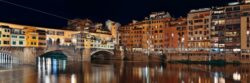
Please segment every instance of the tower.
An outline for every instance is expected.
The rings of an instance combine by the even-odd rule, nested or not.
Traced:
[[[250,0],[242,0],[243,3],[250,3]]]

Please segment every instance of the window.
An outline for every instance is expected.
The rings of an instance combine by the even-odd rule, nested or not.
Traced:
[[[202,28],[203,28],[203,25],[198,25],[194,26],[195,29]]]
[[[232,11],[232,8],[226,8],[226,11]]]
[[[39,40],[46,40],[46,38],[40,37],[39,36]]]
[[[8,45],[9,43],[9,41],[4,41],[4,44]]]
[[[33,36],[32,39],[36,39],[37,38]]]
[[[155,33],[158,33],[158,31],[155,31]]]
[[[197,30],[196,32],[195,30],[195,34],[198,34]]]
[[[19,45],[23,45],[23,41],[19,41]]]
[[[12,34],[12,38],[17,38],[17,36],[13,35]]]
[[[7,29],[5,29],[5,32],[9,32],[9,30]]]
[[[194,23],[199,23],[204,21],[201,19],[199,20],[194,20]]]
[[[58,32],[55,34],[62,36],[64,36],[64,32]]]
[[[16,45],[16,41],[13,41],[12,44],[15,45]]]
[[[162,30],[158,31],[161,33],[164,31]]]
[[[240,7],[234,7],[233,10],[240,10]]]
[[[26,37],[22,36],[19,36],[20,39],[24,39]]]

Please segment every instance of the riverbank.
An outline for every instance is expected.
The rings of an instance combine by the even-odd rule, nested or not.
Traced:
[[[238,65],[243,64],[237,61],[233,62],[227,62],[224,60],[218,60],[204,61],[194,61],[186,60],[182,60],[180,61],[169,61],[169,63],[176,63],[189,64],[197,64],[210,65],[222,66],[230,64],[234,65]]]
[[[240,54],[220,54],[202,53],[172,53],[154,54],[147,54],[140,52],[128,52],[124,54],[124,56],[123,60],[128,61],[137,61],[154,62],[167,62],[176,63],[193,64],[227,64],[248,64],[250,63],[250,59],[242,57]]]

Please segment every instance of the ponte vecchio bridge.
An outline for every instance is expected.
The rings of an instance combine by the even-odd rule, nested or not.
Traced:
[[[103,31],[99,32],[79,31],[63,30],[57,29],[53,29],[41,27],[28,26],[24,25],[20,25],[0,22],[0,36],[1,34],[0,41],[0,63],[22,63],[26,64],[35,63],[36,59],[42,55],[49,52],[59,52],[67,56],[67,60],[74,61],[90,61],[92,57],[92,59],[113,59],[117,56],[114,55],[114,48],[115,38],[113,34]]]

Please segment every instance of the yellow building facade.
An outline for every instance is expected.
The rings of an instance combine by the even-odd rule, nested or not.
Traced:
[[[10,35],[10,31],[11,31],[9,27],[7,26],[0,26],[0,46],[10,46],[10,42],[11,40]]]
[[[38,33],[35,31],[38,29],[31,27],[26,27],[24,28],[25,34],[26,47],[38,47]]]

